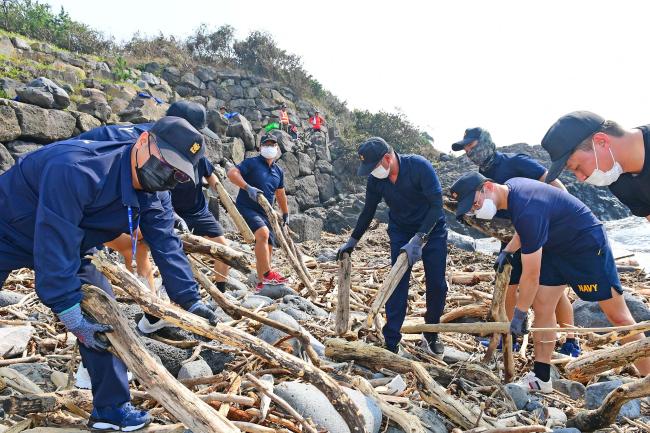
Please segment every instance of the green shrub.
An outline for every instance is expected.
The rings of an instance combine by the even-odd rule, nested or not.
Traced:
[[[117,57],[116,62],[112,69],[113,74],[116,81],[126,81],[133,78],[133,75],[125,59],[121,55]]]

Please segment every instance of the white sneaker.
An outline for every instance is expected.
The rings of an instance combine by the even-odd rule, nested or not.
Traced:
[[[170,323],[161,319],[152,324],[147,318],[144,313],[137,325],[138,330],[144,334],[150,334],[166,327],[171,326]]]
[[[77,371],[75,374],[75,387],[81,389],[85,389],[90,390],[92,389],[92,385],[88,370],[84,367],[83,362],[81,362],[78,367]],[[127,371],[127,378],[130,382],[133,378],[131,371]]]
[[[515,384],[531,392],[549,393],[553,391],[552,382],[550,378],[547,382],[543,381],[536,376],[534,372],[530,371],[519,380]]]

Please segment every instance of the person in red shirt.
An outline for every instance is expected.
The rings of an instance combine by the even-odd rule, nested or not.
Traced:
[[[312,127],[313,131],[321,131],[322,126],[326,124],[325,120],[320,114],[318,110],[316,110],[314,116],[313,116],[309,118],[309,122]]]

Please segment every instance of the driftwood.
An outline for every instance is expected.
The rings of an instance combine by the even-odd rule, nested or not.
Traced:
[[[456,272],[452,273],[451,278],[451,282],[455,284],[468,285],[475,285],[482,281],[492,281],[494,277],[494,273],[486,271],[481,271],[479,272]]]
[[[336,307],[336,318],[335,331],[340,337],[349,331],[350,309],[351,272],[351,259],[349,253],[343,253],[339,264],[338,283],[338,301]]]
[[[221,177],[217,174],[217,182],[214,189],[219,197],[219,201],[226,211],[241,234],[245,242],[250,244],[255,242],[255,238],[250,228],[238,210],[232,198],[223,186]]]
[[[130,281],[124,279],[125,272],[114,272],[118,267],[103,255],[99,254],[93,257],[93,264],[115,284],[122,287],[142,308],[146,312],[167,321],[172,324],[181,328],[210,339],[216,340],[224,344],[245,350],[261,358],[290,371],[295,375],[311,383],[326,395],[343,418],[350,429],[354,433],[360,433],[365,432],[363,418],[359,410],[335,380],[316,367],[307,363],[296,357],[280,350],[242,330],[219,323],[215,326],[211,326],[206,320],[172,305],[164,303],[151,293],[131,275]]]
[[[566,364],[565,369],[566,374],[569,379],[585,383],[592,379],[596,374],[631,363],[640,358],[646,357],[650,356],[650,336],[641,340],[628,343],[620,347],[603,349],[586,354]]]
[[[489,236],[496,238],[502,242],[506,243],[510,241],[515,232],[510,220],[499,218],[494,218],[491,220],[483,220],[466,215],[461,218],[469,226]],[[443,197],[443,205],[444,209],[455,215],[455,213],[457,206],[457,202],[453,201],[447,197]]]
[[[457,323],[423,324],[414,324],[404,325],[401,329],[401,333],[406,334],[416,334],[428,332],[443,333],[454,333],[475,334],[483,335],[499,333],[500,334],[504,334],[509,332],[510,322],[479,322],[477,323]]]
[[[5,413],[23,416],[34,413],[46,413],[53,412],[66,407],[72,404],[83,409],[88,410],[92,410],[92,396],[91,391],[85,390],[67,390],[41,394],[13,395],[0,400],[3,409]]]
[[[492,320],[503,322],[509,322],[505,307],[505,300],[510,278],[512,267],[510,264],[506,264],[502,272],[497,272],[490,313]],[[512,335],[509,331],[499,334],[495,333],[492,337],[484,358],[485,363],[490,361],[500,339],[502,340],[502,348],[504,364],[504,379],[506,383],[510,382],[515,375],[515,371],[512,344]]]
[[[285,254],[290,264],[307,290],[310,297],[315,297],[317,294],[313,287],[312,280],[304,265],[299,262],[302,258],[297,257],[284,235],[284,232],[278,220],[278,217],[270,204],[263,194],[258,194],[258,203],[264,210],[271,225],[276,238]]]
[[[246,273],[252,268],[252,263],[246,254],[229,247],[215,242],[205,238],[188,233],[178,235],[183,243],[183,247],[186,253],[197,253],[209,255],[218,260],[236,269]]]
[[[599,408],[593,410],[580,412],[574,417],[568,420],[567,427],[573,427],[578,429],[583,432],[589,432],[603,428],[615,423],[617,417],[622,406],[629,401],[635,399],[650,396],[650,376],[646,376],[645,378],[624,384],[613,390],[608,394]]]
[[[101,290],[92,286],[83,286],[84,297],[82,303],[82,308],[89,313],[99,322],[111,325],[115,331],[106,335],[111,344],[111,349],[129,368],[152,396],[167,410],[195,433],[210,433],[215,431],[235,433],[241,431],[225,417],[221,415],[175,379],[165,368],[158,363],[144,347],[137,335],[130,327],[117,302]]]
[[[406,252],[402,251],[398,256],[395,263],[376,294],[367,316],[366,325],[369,329],[371,327],[377,315],[386,303],[392,294],[406,272],[408,268],[408,260]]]
[[[475,428],[462,432],[458,429],[453,429],[451,433],[458,433],[456,432],[465,433],[527,433],[548,432],[552,430],[544,426],[540,425],[530,425],[528,426],[505,427],[495,428],[485,428],[483,427]]]
[[[464,317],[475,317],[483,319],[485,318],[489,310],[488,305],[484,303],[476,304],[465,305],[454,309],[442,315],[440,319],[440,323],[446,323]]]
[[[340,339],[328,339],[325,343],[325,353],[328,357],[339,360],[354,360],[373,365],[388,368],[399,373],[413,373],[418,381],[419,389],[422,399],[442,413],[456,424],[464,428],[472,428],[477,426],[477,419],[479,426],[491,426],[486,420],[478,418],[464,403],[447,394],[446,389],[435,381],[421,363],[405,359],[384,349],[359,342],[350,342]]]

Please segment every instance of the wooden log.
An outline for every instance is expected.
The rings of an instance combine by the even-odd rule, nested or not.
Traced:
[[[496,274],[496,278],[495,287],[490,308],[490,314],[492,319],[500,322],[509,322],[505,307],[506,295],[510,279],[512,268],[511,264],[505,264],[503,271]],[[491,360],[500,339],[503,341],[502,346],[504,365],[504,381],[507,383],[511,381],[514,376],[515,372],[512,344],[512,336],[508,329],[506,332],[493,334],[489,345],[485,355],[483,361],[487,363]]]
[[[487,428],[481,427],[468,430],[461,433],[529,433],[546,432],[550,432],[551,430],[545,426],[539,425],[529,425],[527,426],[499,427],[497,428]],[[455,433],[459,431],[459,429],[453,429],[451,433]]]
[[[456,272],[452,273],[451,280],[452,283],[464,285],[475,285],[482,281],[492,281],[494,277],[494,272],[480,271],[482,272]]]
[[[255,242],[255,238],[250,228],[238,210],[232,198],[223,186],[221,177],[217,175],[218,180],[214,189],[219,197],[219,201],[224,208],[243,237],[244,242],[251,244]]]
[[[30,417],[26,419],[18,422],[3,432],[6,433],[18,433],[22,432],[27,429],[31,426],[33,421]]]
[[[8,414],[13,414],[23,416],[34,413],[46,413],[53,412],[72,404],[85,410],[92,410],[92,395],[90,391],[84,390],[65,390],[51,393],[39,394],[15,395],[0,399],[4,412]]]
[[[263,194],[258,194],[258,202],[265,212],[272,226],[272,229],[276,237],[290,264],[305,287],[308,291],[310,297],[315,297],[317,294],[313,287],[311,278],[308,272],[305,272],[306,268],[301,264],[288,243],[277,217],[277,216],[270,204]]]
[[[425,433],[424,427],[417,416],[412,415],[396,406],[389,404],[379,395],[368,381],[359,376],[354,376],[352,379],[352,385],[375,402],[377,405],[387,417],[399,425],[405,433]]]
[[[479,426],[492,426],[487,420],[483,419],[472,413],[465,403],[448,394],[445,388],[435,381],[421,363],[404,358],[379,347],[369,345],[359,341],[349,342],[342,339],[327,339],[325,343],[325,355],[333,359],[340,360],[354,360],[366,365],[380,366],[389,368],[399,373],[413,373],[418,381],[418,389],[423,400],[434,407],[446,416],[454,423],[464,428],[472,428],[477,426],[477,419]]]
[[[408,260],[406,252],[402,251],[397,258],[388,275],[377,292],[372,303],[366,319],[366,325],[369,329],[374,322],[375,318],[379,312],[384,306],[392,294],[406,272],[408,268]]]
[[[343,253],[339,264],[338,283],[338,290],[337,297],[338,301],[336,307],[336,316],[335,331],[340,337],[349,331],[350,309],[351,274],[351,267],[352,267],[350,255],[349,253]]]
[[[568,420],[567,427],[573,427],[583,432],[591,432],[608,426],[614,424],[622,406],[629,401],[639,398],[650,396],[650,375],[640,379],[624,384],[613,390],[606,396],[599,408],[588,411],[581,411],[574,417]]]
[[[26,363],[30,363],[41,362],[45,360],[45,358],[39,355],[35,355],[31,356],[19,358],[5,359],[0,360],[0,367],[5,367],[11,365]]]
[[[290,250],[292,251],[295,256],[305,275],[309,277],[310,280],[312,280],[307,264],[305,262],[305,258],[303,253],[299,246],[293,241],[292,233],[289,228],[287,224],[280,224],[280,227],[286,240]]]
[[[497,333],[501,334],[509,332],[510,322],[480,322],[476,323],[457,323],[423,324],[416,324],[404,325],[401,329],[401,333],[406,334],[417,334],[426,332],[445,333],[453,333],[474,334],[485,335]]]
[[[186,253],[197,253],[209,255],[218,260],[236,269],[246,273],[252,268],[252,263],[246,254],[222,244],[217,243],[208,239],[188,233],[183,233],[178,236],[183,243],[183,248]]]
[[[440,323],[446,323],[464,317],[474,317],[483,319],[487,316],[489,309],[488,305],[484,303],[476,304],[465,305],[454,309],[442,315],[440,319]]]
[[[0,379],[2,379],[6,385],[24,394],[40,394],[44,391],[36,384],[24,375],[16,370],[6,367],[0,367]]]
[[[613,332],[620,333],[628,331],[638,331],[643,332],[650,331],[650,321],[644,321],[631,325],[586,328],[574,327],[562,327],[564,328],[556,327],[549,328],[537,327],[533,327],[529,328],[529,331],[534,332],[554,331],[556,332],[565,333],[586,334],[598,332]]]
[[[633,362],[637,359],[650,356],[650,337],[647,337],[642,340],[631,342],[619,347],[602,349],[585,354],[566,364],[565,369],[567,378],[579,382],[586,383],[590,380],[597,374],[608,370],[626,365]]]
[[[496,238],[502,242],[508,243],[514,234],[514,229],[510,220],[499,218],[494,218],[491,220],[484,220],[465,215],[462,220],[471,227],[480,231],[488,236]],[[457,202],[453,201],[447,197],[443,197],[443,208],[455,215],[456,207],[457,209]]]
[[[119,285],[123,283],[122,287],[142,308],[146,312],[169,322],[176,326],[194,333],[247,351],[280,367],[287,369],[293,374],[311,383],[327,396],[333,405],[342,416],[352,433],[360,433],[365,432],[365,425],[360,411],[335,380],[318,368],[259,339],[239,329],[219,323],[215,326],[211,326],[206,320],[172,305],[161,302],[158,298],[145,289],[142,284],[128,284],[128,280],[121,280],[120,276],[124,273],[114,272],[119,267],[102,254],[96,254],[93,258],[93,264],[115,284]]]
[[[193,392],[181,384],[162,366],[157,362],[145,348],[139,338],[130,327],[117,302],[101,290],[95,287],[84,285],[83,292],[82,308],[99,322],[111,325],[115,331],[105,334],[111,344],[111,351],[122,360],[138,379],[149,393],[170,413],[195,433],[210,433],[216,431],[234,433],[240,431],[234,424],[196,396]],[[150,297],[155,295],[148,293]]]

